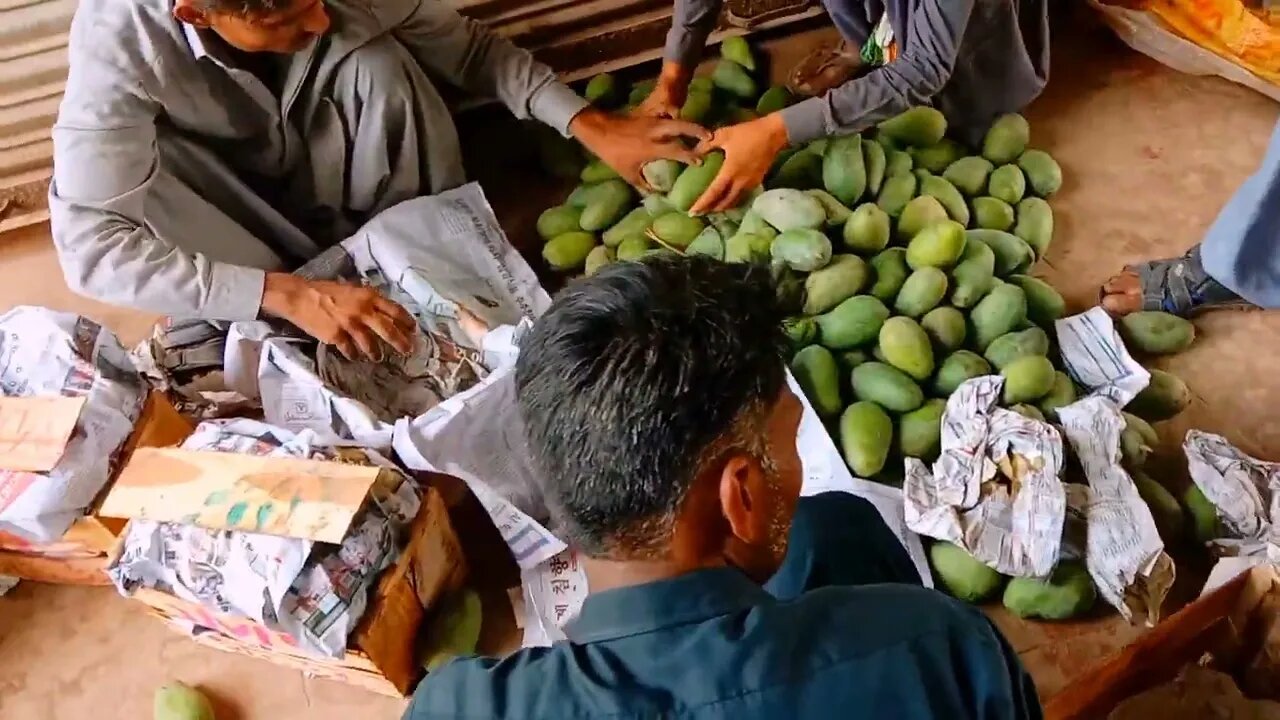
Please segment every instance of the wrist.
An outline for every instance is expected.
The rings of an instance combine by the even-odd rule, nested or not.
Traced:
[[[686,89],[692,78],[692,69],[686,67],[679,63],[671,61],[668,61],[663,64],[657,81],[659,85],[669,88],[682,90]]]
[[[598,134],[608,119],[608,113],[594,107],[586,107],[572,117],[569,123],[569,130],[572,135],[585,143],[590,138]]]
[[[266,315],[279,318],[288,318],[300,292],[305,289],[307,281],[291,274],[276,272],[268,272],[265,277],[261,305],[261,312]]]
[[[788,129],[781,113],[774,112],[764,116],[754,122],[761,123],[766,132],[771,148],[776,154],[790,145]]]

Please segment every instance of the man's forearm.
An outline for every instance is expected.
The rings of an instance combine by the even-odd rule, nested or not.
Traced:
[[[709,36],[715,27],[723,0],[675,0],[672,26],[667,35],[664,51],[664,60],[691,71],[697,64],[701,57]]]

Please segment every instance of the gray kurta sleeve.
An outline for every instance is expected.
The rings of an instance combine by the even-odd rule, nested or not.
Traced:
[[[76,292],[108,303],[176,316],[234,320],[255,318],[259,310],[265,273],[261,270],[217,262],[201,254],[189,254],[156,236],[148,226],[149,213],[167,212],[149,201],[158,167],[155,120],[162,110],[137,79],[150,71],[138,52],[126,55],[144,64],[141,68],[120,67],[120,56],[104,59],[90,49],[103,40],[74,25],[70,47],[70,74],[54,131],[54,173],[49,199],[53,237],[67,283]],[[237,237],[219,237],[217,242],[236,243]],[[180,219],[170,218],[166,226],[180,225]],[[189,232],[201,233],[201,227],[191,226]]]
[[[521,119],[533,117],[567,135],[569,123],[588,103],[558,80],[550,68],[534,59],[530,53],[491,32],[478,23],[463,17],[441,0],[406,0],[410,12],[393,28],[395,35],[425,68],[442,78],[474,94],[497,98]]]
[[[672,26],[667,34],[664,53],[664,59],[690,69],[694,67],[700,59],[708,38],[715,26],[722,4],[722,0],[675,0]]]
[[[946,84],[955,66],[959,44],[969,20],[975,0],[923,0],[913,14],[904,39],[899,39],[906,50],[890,63],[867,74],[836,87],[823,96],[808,99],[781,111],[791,144],[803,143],[822,136],[858,131],[916,105],[927,104]]]

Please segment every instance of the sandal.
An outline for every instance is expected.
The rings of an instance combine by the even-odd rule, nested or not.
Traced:
[[[1181,257],[1156,260],[1136,265],[1128,265],[1123,269],[1138,276],[1142,297],[1141,309],[1147,311],[1161,311],[1182,317],[1188,317],[1207,310],[1226,309],[1242,310],[1258,308],[1214,279],[1204,270],[1198,244]],[[1100,292],[1100,299],[1107,296],[1105,288]]]
[[[787,83],[788,89],[795,95],[803,97],[814,97],[823,95],[829,90],[840,85],[859,74],[864,65],[857,48],[843,41],[838,46],[818,48],[801,60],[790,73]]]

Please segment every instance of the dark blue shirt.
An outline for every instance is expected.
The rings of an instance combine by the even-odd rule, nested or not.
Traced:
[[[405,716],[406,720],[437,718],[731,718],[735,720],[850,717],[869,718],[1040,718],[1035,689],[1009,646],[980,611],[932,590],[906,583],[813,587],[829,581],[916,575],[905,552],[869,503],[848,494],[830,493],[800,501],[784,570],[770,583],[772,594],[732,568],[705,569],[672,579],[591,595],[567,630],[570,642],[520,651],[505,659],[466,659],[452,662],[424,680]]]

